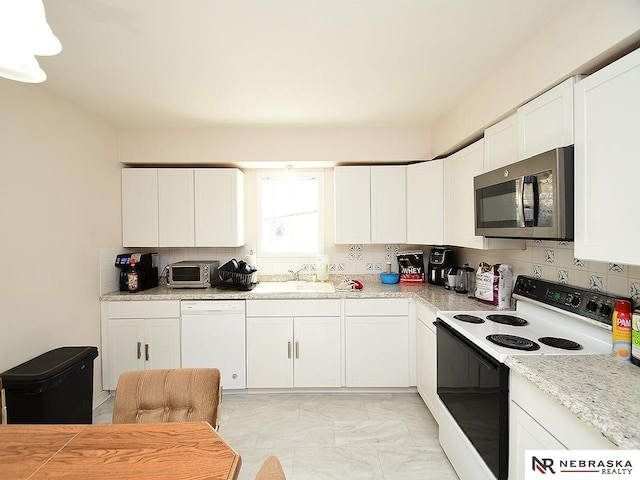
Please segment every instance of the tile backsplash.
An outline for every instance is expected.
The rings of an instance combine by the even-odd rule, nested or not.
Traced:
[[[528,240],[525,250],[478,250],[454,247],[456,265],[468,263],[476,269],[480,262],[494,263],[508,263],[515,277],[521,274],[632,298],[636,306],[640,304],[640,266],[590,261],[574,257],[574,246],[572,242]],[[424,254],[425,267],[431,246],[421,245],[375,244],[352,244],[346,245],[326,244],[324,253],[330,258],[330,274],[335,275],[377,275],[385,270],[387,261],[392,263],[392,271],[398,272],[396,253],[403,251],[421,250]],[[232,258],[241,259],[256,249],[252,245],[234,248],[161,248],[144,250],[159,252],[159,272],[169,263],[185,260],[219,260],[221,264]],[[289,270],[300,271],[301,276],[312,275],[315,270],[315,255],[271,257],[257,255],[258,275],[288,275]],[[109,256],[115,258],[115,251],[106,251],[101,264],[106,265]],[[105,275],[110,281],[102,280],[101,287],[108,288],[113,281],[111,276]]]
[[[392,271],[398,271],[396,254],[402,251],[423,250],[426,263],[430,247],[391,244],[383,245],[355,244],[343,245],[330,244],[325,246],[324,254],[329,256],[331,274],[335,275],[378,274],[386,270],[386,262],[392,262]],[[245,246],[236,248],[167,248],[145,249],[145,251],[153,251],[159,253],[159,271],[163,270],[167,264],[183,260],[219,260],[221,264],[232,258],[242,259],[251,252],[255,251],[255,247]],[[257,255],[256,264],[258,275],[286,275],[289,270],[300,271],[301,276],[314,274],[315,268],[316,254],[299,256],[263,256]]]
[[[635,306],[640,304],[640,266],[627,265],[584,260],[574,256],[574,246],[572,242],[532,240],[526,242],[526,250],[506,250],[484,251],[462,248],[455,248],[456,264],[468,263],[475,268],[482,261],[492,264],[497,263],[509,263],[514,275],[526,275],[594,290],[606,292],[610,294],[633,298]]]

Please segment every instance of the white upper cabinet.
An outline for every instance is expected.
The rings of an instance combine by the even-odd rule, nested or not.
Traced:
[[[335,167],[334,174],[335,242],[339,244],[358,243],[406,243],[406,166],[357,166]]]
[[[138,247],[143,246],[158,247],[158,184],[157,169],[145,168],[127,168],[121,170],[122,190],[122,234],[124,247]]]
[[[584,259],[640,265],[640,250],[637,245],[640,234],[640,224],[637,220],[638,179],[640,175],[640,145],[637,138],[640,131],[640,50],[636,50],[626,56],[596,72],[577,84],[575,93],[576,123],[575,160],[575,257]]]
[[[159,216],[158,245],[164,247],[188,247],[194,245],[194,178],[193,169],[171,168],[158,169],[158,212]]]
[[[244,175],[239,169],[209,169],[203,168],[194,170],[195,176],[195,246],[202,247],[208,247],[239,246],[244,245]]]
[[[360,243],[370,243],[371,227],[370,212],[371,178],[369,166],[346,166],[334,168],[334,176],[335,242],[339,244]]]
[[[484,248],[484,237],[475,235],[474,185],[473,178],[483,172],[483,153],[484,141],[480,140],[446,158],[444,166],[445,188],[445,243],[451,245],[472,248]]]
[[[408,165],[406,181],[407,187],[407,244],[439,245],[444,243],[444,190],[443,169],[444,159]]]
[[[484,173],[516,162],[519,160],[518,154],[517,113],[513,114],[488,128],[484,132]]]
[[[519,159],[524,159],[543,152],[559,147],[571,145],[574,143],[574,128],[573,121],[574,115],[573,102],[574,96],[573,92],[575,84],[581,77],[572,77],[546,92],[519,108],[517,112],[518,150]]]
[[[147,168],[127,168],[122,170],[123,247],[208,247],[239,246],[244,244],[244,202],[243,173],[237,169]]]
[[[406,207],[406,166],[401,165],[397,166],[371,166],[371,243],[375,244],[398,243],[406,243],[406,230],[407,226]]]
[[[444,162],[445,194],[445,244],[455,246],[479,249],[525,249],[525,240],[520,240],[489,238],[475,235],[475,204],[474,177],[483,173],[484,165],[484,140],[480,139],[476,142],[447,157]]]

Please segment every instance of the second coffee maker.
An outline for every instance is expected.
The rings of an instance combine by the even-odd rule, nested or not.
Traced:
[[[454,251],[445,247],[435,247],[430,251],[427,272],[427,281],[432,284],[444,286],[446,278],[446,272],[450,267],[454,265]]]

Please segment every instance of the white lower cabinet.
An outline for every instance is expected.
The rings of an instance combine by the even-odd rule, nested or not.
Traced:
[[[410,354],[415,351],[411,346],[409,331],[409,299],[345,299],[346,341],[346,387],[410,387]]]
[[[437,396],[437,352],[436,331],[433,323],[436,319],[435,312],[420,302],[416,302],[416,336],[417,346],[416,350],[417,388],[418,392],[431,412],[435,420],[438,421],[439,413],[439,402]]]
[[[328,387],[340,387],[342,383],[340,300],[247,300],[247,388]]]
[[[598,432],[573,414],[550,396],[546,394],[520,375],[512,371],[510,377],[509,446],[509,480],[523,480],[525,476],[525,469],[530,468],[526,461],[525,450],[560,450],[564,449],[575,450],[613,450],[618,448]]]
[[[134,370],[172,368],[180,368],[180,301],[143,301],[117,302],[102,302],[101,307],[102,339],[102,357],[103,389],[108,390],[115,390],[119,376],[124,372]]]

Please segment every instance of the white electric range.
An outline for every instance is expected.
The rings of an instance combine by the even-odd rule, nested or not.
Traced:
[[[509,368],[504,363],[507,357],[513,355],[577,355],[610,354],[612,350],[611,333],[611,318],[617,297],[602,293],[519,275],[514,287],[514,296],[517,300],[516,311],[437,311],[437,353],[438,357],[437,386],[438,396],[443,406],[440,417],[440,442],[461,479],[507,480],[508,469]]]

